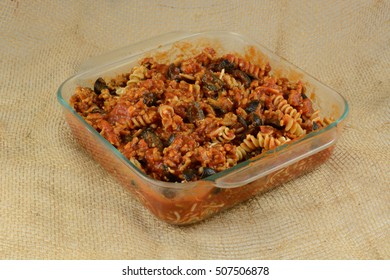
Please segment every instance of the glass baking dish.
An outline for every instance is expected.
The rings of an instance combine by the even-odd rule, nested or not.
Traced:
[[[57,90],[57,98],[63,109],[66,120],[76,139],[92,156],[98,162],[124,186],[133,193],[138,200],[158,218],[171,224],[182,225],[197,222],[290,180],[322,164],[331,156],[342,129],[342,125],[348,113],[348,105],[345,99],[339,94],[289,62],[273,53],[256,42],[242,35],[230,32],[213,31],[197,33],[175,32],[162,35],[89,60],[82,66],[80,72],[63,82]],[[258,156],[243,162],[231,168],[195,182],[177,183],[158,181],[144,174],[93,128],[70,106],[69,100],[78,85],[92,87],[97,77],[110,78],[128,71],[142,58],[152,56],[168,61],[180,53],[194,53],[208,46],[214,47],[218,54],[237,53],[257,64],[269,62],[272,68],[271,75],[287,77],[292,80],[300,80],[304,82],[308,92],[313,93],[308,97],[313,100],[323,116],[332,117],[335,121],[323,129],[312,132],[300,139],[263,153]]]

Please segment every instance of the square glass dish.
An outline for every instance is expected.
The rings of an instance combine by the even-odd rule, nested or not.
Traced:
[[[90,60],[82,66],[82,70],[62,83],[57,90],[57,98],[63,109],[65,117],[76,139],[92,156],[98,162],[125,187],[132,192],[139,201],[157,217],[166,222],[178,225],[188,224],[200,221],[214,214],[231,207],[256,195],[299,176],[325,162],[330,156],[340,135],[343,123],[348,113],[348,104],[342,96],[300,69],[249,38],[236,33],[213,31],[198,33],[173,32],[129,46]],[[192,54],[201,52],[205,47],[213,47],[218,54],[234,53],[240,55],[254,64],[259,65],[268,61],[272,68],[270,74],[280,77],[303,81],[310,98],[323,116],[331,117],[334,121],[324,128],[311,132],[303,137],[262,153],[255,157],[242,162],[230,168],[200,180],[191,182],[175,183],[156,180],[142,172],[78,114],[70,104],[70,100],[77,86],[93,87],[95,80],[100,77],[111,78],[128,71],[144,57],[157,57],[161,60],[171,61],[179,54]]]

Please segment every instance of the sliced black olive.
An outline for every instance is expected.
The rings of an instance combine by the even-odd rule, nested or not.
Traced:
[[[301,95],[303,99],[307,99],[308,97],[303,93],[301,93]]]
[[[163,176],[165,177],[166,181],[171,182],[181,182],[181,181],[178,177],[171,173],[167,173]]]
[[[133,135],[129,134],[125,134],[127,135],[121,135],[121,139],[123,143],[127,143],[132,141],[133,137]]]
[[[224,84],[223,81],[218,78],[215,74],[210,71],[206,71],[204,75],[202,77],[202,85],[205,90],[209,92],[210,91],[214,92],[218,91],[222,89]]]
[[[155,106],[157,105],[158,97],[156,93],[151,92],[147,92],[143,94],[143,102],[146,106],[150,107],[151,106]]]
[[[192,169],[188,169],[184,171],[183,170],[183,175],[185,180],[188,181],[190,181],[196,178],[196,172]]]
[[[165,147],[166,146],[167,147],[171,145],[175,139],[176,136],[173,132],[173,135],[172,133],[168,139],[167,139]]]
[[[163,167],[163,173],[164,179],[168,182],[179,182],[181,181],[178,177],[173,174],[169,172],[169,167],[164,164],[163,163],[162,169]]]
[[[266,119],[264,123],[266,125],[272,126],[273,127],[277,129],[281,129],[284,128],[280,125],[280,121],[276,119]]]
[[[270,114],[270,116],[263,121],[264,125],[268,125],[273,127],[277,129],[281,129],[283,128],[280,124],[281,120],[281,116],[279,114],[273,113],[274,114]]]
[[[94,92],[98,95],[100,95],[102,90],[105,89],[109,88],[108,87],[104,79],[100,77],[95,81],[94,86]]]
[[[141,132],[141,138],[145,140],[149,147],[155,147],[160,151],[162,151],[164,147],[162,142],[161,140],[155,133],[151,128],[147,128]]]
[[[249,120],[251,124],[258,126],[259,126],[263,125],[263,121],[258,115],[254,113],[250,113],[248,116],[248,120]]]
[[[216,174],[216,171],[213,169],[208,167],[204,167],[202,172],[201,177],[202,179],[209,176]]]
[[[180,68],[175,65],[173,63],[169,65],[167,74],[169,79],[179,81],[180,79],[180,72],[181,72]]]
[[[240,115],[238,115],[237,118],[238,122],[245,128],[245,131],[248,127],[248,125],[245,119]]]
[[[250,113],[247,118],[248,128],[246,132],[248,134],[256,135],[258,132],[261,125],[263,125],[263,121],[258,115],[254,113]]]
[[[260,103],[260,101],[258,100],[252,100],[245,109],[245,110],[248,114],[253,112],[256,111],[256,110],[258,107]]]
[[[312,129],[313,131],[318,129],[319,128],[317,123],[315,122],[313,122],[312,127]]]
[[[240,70],[236,69],[232,71],[232,76],[237,79],[243,83],[245,87],[249,87],[251,83],[252,80],[251,79],[246,73]]]
[[[215,62],[211,64],[210,65],[210,69],[215,72],[219,72],[223,70],[221,69],[225,69],[225,72],[229,72],[233,70],[236,66],[235,64],[226,59],[222,59],[220,60]]]
[[[218,89],[216,85],[212,84],[204,84],[203,88],[204,87],[207,91],[218,91]]]
[[[197,102],[192,102],[194,103],[190,103],[187,109],[187,117],[189,121],[189,122],[193,123],[198,120],[201,120],[205,118],[204,113],[199,103]]]

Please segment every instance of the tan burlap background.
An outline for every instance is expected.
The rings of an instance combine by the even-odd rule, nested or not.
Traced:
[[[390,1],[212,1],[208,0],[186,1],[48,1],[0,0],[0,259],[295,259],[390,259],[390,21]],[[204,30],[225,30],[239,32],[257,40],[343,94],[350,103],[350,114],[341,139],[331,159],[313,172],[196,225],[184,227],[170,226],[156,219],[98,165],[73,139],[55,96],[56,89],[63,80],[75,73],[87,58],[173,30],[199,31]]]

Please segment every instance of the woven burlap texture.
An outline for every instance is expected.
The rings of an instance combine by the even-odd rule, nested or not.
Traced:
[[[386,1],[212,1],[205,0],[190,1],[43,1],[1,0],[0,8],[0,259],[390,259],[390,153],[390,3]],[[312,172],[195,225],[182,227],[171,226],[155,218],[80,147],[73,137],[56,98],[56,88],[68,77],[76,73],[88,58],[173,30],[199,31],[204,30],[227,30],[245,34],[302,68],[343,95],[349,101],[350,111],[344,131],[330,160]]]

